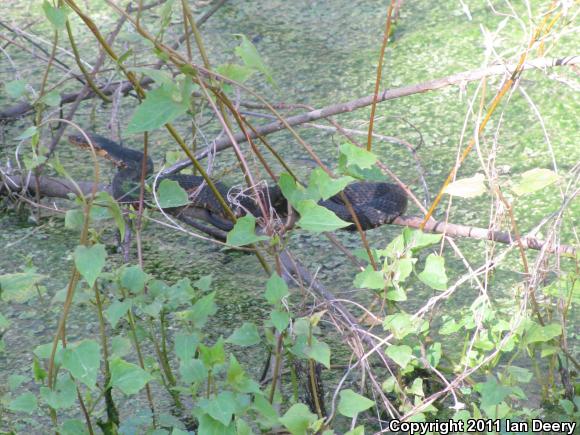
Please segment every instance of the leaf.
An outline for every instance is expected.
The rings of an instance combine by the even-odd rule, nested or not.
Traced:
[[[91,288],[93,286],[97,278],[101,272],[105,264],[106,255],[105,246],[101,244],[96,244],[90,247],[79,245],[75,250],[73,255],[76,266],[79,272],[85,279]]]
[[[528,344],[538,342],[546,342],[554,338],[559,337],[562,333],[562,329],[560,324],[554,323],[543,326],[533,323],[531,327],[526,331],[526,341]]]
[[[221,392],[210,400],[206,399],[200,401],[199,406],[214,419],[220,422],[225,426],[229,425],[232,419],[235,410],[236,398],[232,392],[228,391]]]
[[[215,292],[213,292],[201,298],[194,304],[187,317],[189,321],[193,322],[196,327],[201,328],[206,323],[208,318],[213,315],[217,312],[217,306],[214,301],[215,297]]]
[[[302,186],[297,185],[293,177],[287,173],[282,173],[278,180],[278,184],[281,190],[284,197],[296,208],[302,200],[313,199],[319,200],[317,197],[311,197],[311,192],[306,191]]]
[[[42,7],[46,16],[52,25],[55,29],[60,30],[64,29],[67,19],[66,13],[64,8],[55,8],[46,0],[43,3]]]
[[[198,346],[200,342],[198,335],[194,333],[189,334],[177,334],[175,337],[175,343],[174,345],[175,353],[180,360],[184,361],[188,361],[193,359],[195,355]]]
[[[127,312],[131,307],[132,303],[129,299],[125,301],[115,301],[105,310],[104,315],[107,319],[111,325],[111,327],[115,328],[118,322]]]
[[[173,120],[187,111],[189,106],[189,100],[182,100],[179,90],[174,84],[169,85],[161,85],[160,87],[148,92],[144,101],[136,109],[127,127],[127,134],[139,133],[154,130]]]
[[[196,415],[199,425],[197,428],[197,434],[210,435],[234,435],[236,434],[234,425],[225,426],[220,422],[214,419],[206,413],[202,413],[201,408],[197,414],[202,414],[200,415]]]
[[[292,435],[303,435],[308,433],[307,430],[310,424],[314,423],[317,419],[316,415],[310,412],[307,406],[303,404],[294,404],[283,416],[279,418],[280,423],[286,427]]]
[[[173,86],[174,80],[173,76],[169,73],[158,69],[143,67],[132,67],[128,70],[136,73],[140,73],[153,79],[156,83],[160,85],[164,85]]]
[[[57,432],[61,435],[89,435],[89,431],[85,425],[85,423],[80,420],[76,419],[69,419],[64,421]]]
[[[136,265],[126,267],[122,270],[120,280],[122,286],[130,291],[131,293],[136,294],[142,293],[144,290],[146,282],[150,279],[149,275],[144,272],[143,271],[140,266]]]
[[[57,380],[55,388],[51,389],[47,387],[40,387],[40,395],[47,405],[56,410],[69,408],[74,404],[77,399],[77,394],[76,385],[68,374],[65,376],[60,376]]]
[[[423,379],[421,378],[416,378],[413,382],[410,388],[408,389],[408,393],[411,394],[422,397],[424,396],[423,385]]]
[[[433,289],[442,291],[446,290],[448,278],[447,278],[445,270],[445,259],[442,257],[435,254],[429,254],[426,260],[425,269],[418,275],[419,279]]]
[[[194,282],[193,285],[197,288],[205,292],[209,291],[210,288],[212,283],[213,278],[211,274],[203,276]]]
[[[274,310],[270,312],[270,319],[272,323],[279,333],[287,328],[290,320],[290,314],[285,311],[280,311]]]
[[[157,192],[159,204],[162,209],[184,206],[190,203],[187,192],[181,187],[177,181],[167,179],[163,179],[160,184]]]
[[[340,392],[340,401],[338,407],[338,412],[343,415],[350,418],[354,418],[357,414],[368,409],[373,406],[375,402],[363,396],[358,394],[351,389],[347,389]]]
[[[31,392],[27,392],[16,397],[8,402],[8,409],[14,412],[24,412],[30,414],[34,412],[37,408],[37,400],[35,395]]]
[[[200,383],[205,381],[208,377],[208,370],[202,361],[198,359],[192,359],[194,360],[182,361],[179,367],[179,371],[181,378],[182,382],[189,384]]]
[[[111,343],[111,356],[120,357],[125,356],[133,352],[131,342],[127,337],[117,335],[112,338]]]
[[[7,94],[11,97],[17,99],[21,98],[26,92],[26,88],[27,84],[24,80],[15,80],[4,83],[4,86]],[[27,131],[33,127],[29,127],[26,131]],[[29,137],[33,135],[31,134]],[[21,138],[24,139],[26,138]]]
[[[240,57],[246,66],[254,69],[264,74],[267,80],[272,84],[275,84],[270,71],[263,61],[256,48],[246,36],[238,33],[236,36],[240,37],[241,41],[239,46],[234,49],[235,53]]]
[[[347,166],[355,165],[362,169],[366,169],[370,168],[374,165],[377,160],[377,156],[370,152],[365,149],[361,148],[350,143],[345,143],[340,146],[340,153],[346,158],[346,162]]]
[[[312,341],[312,345],[305,347],[304,351],[307,356],[312,359],[324,365],[328,369],[330,369],[330,354],[331,354],[329,346],[325,342],[319,341],[313,337]]]
[[[235,224],[232,230],[228,232],[226,242],[233,246],[242,246],[269,239],[267,236],[255,234],[255,228],[256,218],[250,215],[246,215],[246,216],[239,218]]]
[[[13,374],[8,377],[8,384],[10,391],[14,391],[19,388],[22,383],[27,379],[24,375]]]
[[[38,132],[36,126],[30,126],[19,135],[15,138],[18,140],[22,140],[27,139],[37,134]]]
[[[351,223],[343,220],[338,217],[331,211],[317,204],[312,200],[304,200],[299,203],[297,208],[301,217],[297,224],[303,229],[317,233],[320,232],[331,232],[351,225]]]
[[[28,271],[26,272],[22,272],[0,275],[0,296],[5,302],[13,301],[11,302],[23,303],[27,301],[36,294],[36,286],[47,276]]]
[[[0,331],[4,329],[7,329],[10,325],[10,321],[1,313],[0,314]]]
[[[265,295],[266,299],[269,303],[274,305],[278,304],[281,300],[289,294],[288,286],[284,280],[278,274],[274,272],[267,282],[266,287]]]
[[[372,266],[373,265],[368,265],[363,271],[358,273],[355,277],[354,283],[355,287],[360,288],[364,288],[382,290],[386,285],[383,273],[382,271],[375,271]]]
[[[525,172],[521,175],[521,179],[512,189],[516,195],[520,196],[537,191],[554,183],[558,180],[557,174],[551,170],[542,168],[535,168]]]
[[[408,236],[406,232],[407,228],[403,232],[405,241],[411,248],[413,253],[418,252],[426,247],[436,244],[440,242],[443,234],[435,234],[425,233],[420,230],[412,230]]]
[[[47,105],[51,107],[55,107],[59,106],[61,101],[61,97],[59,92],[55,90],[52,91],[47,93],[42,97],[41,101],[42,101]]]
[[[110,361],[110,369],[111,373],[110,386],[117,388],[125,394],[128,395],[135,394],[141,390],[153,377],[147,372],[140,367],[134,364],[125,361],[120,358],[115,358]]]
[[[481,406],[484,408],[491,406],[499,405],[513,390],[498,383],[495,378],[490,376],[485,383],[477,383],[474,389],[480,393],[481,397]]]
[[[65,217],[65,228],[71,230],[78,230],[82,229],[84,221],[84,214],[82,210],[76,209],[66,210]]]
[[[385,354],[390,358],[402,368],[404,369],[413,358],[412,351],[411,347],[404,345],[391,345],[386,349]]]
[[[474,177],[459,179],[451,183],[446,187],[444,192],[450,195],[455,196],[466,198],[471,198],[476,197],[486,192],[486,187],[484,183],[485,178],[483,174],[478,173],[473,176]]]
[[[255,324],[250,322],[244,322],[242,326],[234,331],[226,340],[226,342],[232,344],[245,347],[254,345],[260,343],[260,336],[258,332],[257,328]]]
[[[420,319],[414,318],[410,315],[404,312],[400,312],[393,315],[388,315],[385,319],[383,323],[384,329],[392,332],[395,337],[399,340],[410,334],[417,332],[419,326],[423,321]]]
[[[225,359],[224,342],[221,337],[213,346],[206,346],[202,344],[200,346],[200,357],[207,368],[212,368],[216,365],[225,363]]]
[[[254,69],[246,66],[235,64],[223,64],[216,69],[219,74],[231,80],[240,83],[244,83],[257,71]],[[227,83],[224,83],[223,86],[226,92],[230,91],[231,85]]]
[[[325,200],[335,195],[343,190],[347,185],[355,180],[353,177],[345,176],[335,179],[331,178],[327,173],[320,168],[316,168],[311,174],[310,177],[308,190],[316,192],[317,196]]]
[[[68,370],[75,379],[83,383],[91,389],[95,388],[98,373],[100,365],[100,346],[95,340],[85,340],[73,348],[67,348],[63,350],[62,363],[63,367]]]
[[[365,429],[363,425],[361,425],[354,428],[354,429],[345,433],[345,435],[365,435]]]

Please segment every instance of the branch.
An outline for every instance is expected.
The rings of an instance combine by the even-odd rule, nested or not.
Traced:
[[[492,231],[488,229],[436,221],[432,220],[426,224],[424,230],[430,232],[444,234],[453,237],[462,237],[479,240],[488,240],[511,245],[514,241],[509,233],[498,231]],[[74,184],[64,179],[43,176],[39,178],[40,195],[49,197],[68,198],[70,193],[77,193]],[[36,195],[35,184],[27,182],[27,178],[20,175],[5,175],[10,172],[0,167],[0,176],[2,183],[0,187],[0,195],[6,195],[13,191],[19,191],[26,187],[27,192]],[[400,216],[391,224],[415,228],[419,228],[423,218],[411,216]],[[521,240],[525,249],[541,250],[547,242],[533,237],[523,237]],[[569,245],[548,246],[547,252],[576,256],[576,248]],[[196,208],[190,208],[190,213],[186,214],[185,218],[209,221],[205,212],[195,213]],[[77,184],[84,194],[90,194],[93,184],[89,181],[78,181]],[[99,190],[108,191],[107,186],[99,185]]]

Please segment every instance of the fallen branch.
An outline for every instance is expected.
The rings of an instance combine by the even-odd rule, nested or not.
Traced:
[[[434,221],[433,220],[426,224],[424,230],[428,232],[444,234],[453,237],[461,237],[479,240],[488,240],[511,245],[514,241],[509,233],[500,231],[491,231],[484,228]],[[74,183],[64,179],[43,176],[39,178],[40,195],[50,197],[69,198],[70,193],[77,193]],[[8,175],[9,171],[0,168],[0,195],[6,195],[12,191],[20,191],[26,186],[27,193],[36,194],[35,183],[27,182],[27,177],[19,175]],[[422,217],[406,216],[400,216],[394,220],[393,225],[404,226],[418,229],[423,219]],[[540,239],[529,237],[522,237],[523,246],[527,249],[540,250],[544,248],[546,242]],[[557,246],[549,246],[547,252],[576,256],[576,247],[561,244]],[[191,208],[189,213],[184,214],[185,222],[189,224],[193,218],[210,222],[206,213],[194,211],[199,209]],[[93,185],[91,181],[76,181],[84,195],[90,193]],[[106,186],[99,185],[99,190],[109,191]]]

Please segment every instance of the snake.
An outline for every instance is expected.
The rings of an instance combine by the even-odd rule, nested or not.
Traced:
[[[360,181],[349,184],[339,193],[325,200],[320,200],[318,204],[333,212],[341,219],[352,224],[343,229],[356,230],[352,214],[345,200],[349,202],[363,230],[367,230],[388,224],[406,211],[407,205],[407,193],[398,185],[385,182],[372,182]],[[121,145],[112,140],[94,133],[82,134],[70,134],[67,138],[70,143],[82,148],[91,148],[91,144],[97,154],[112,162],[117,169],[111,184],[112,196],[119,202],[136,202],[143,168],[146,176],[152,175],[155,167],[149,155],[144,163],[144,153]],[[191,207],[195,207],[206,211],[210,222],[219,228],[228,231],[234,227],[223,207],[202,176],[183,174],[172,174],[158,177],[156,187],[165,179],[175,181],[188,192]],[[258,195],[268,199],[272,207],[280,217],[288,214],[288,203],[278,185],[260,187]],[[240,195],[233,201],[227,202],[237,217],[249,213],[256,217],[262,217],[261,209],[250,196]],[[229,186],[216,180],[213,185],[223,198],[228,198],[228,194],[231,190]]]

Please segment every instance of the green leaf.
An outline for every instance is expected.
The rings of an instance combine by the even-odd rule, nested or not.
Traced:
[[[324,365],[328,369],[330,369],[330,350],[329,345],[325,343],[320,341],[313,337],[311,346],[305,346],[304,352],[308,357]]]
[[[229,425],[232,419],[236,406],[236,397],[231,391],[222,391],[217,396],[212,398],[211,400],[205,399],[199,402],[199,406],[214,419],[220,422],[225,426]]]
[[[348,176],[344,176],[337,179],[332,178],[324,171],[320,168],[316,168],[311,174],[310,177],[308,191],[315,191],[317,196],[325,200],[335,195],[343,190],[347,185],[355,180],[354,178]]]
[[[111,379],[110,386],[117,388],[127,395],[135,394],[141,390],[153,377],[147,372],[137,365],[125,361],[120,358],[115,358],[110,361]]]
[[[240,37],[241,41],[240,45],[234,49],[235,52],[242,60],[247,67],[254,69],[264,74],[267,80],[272,84],[275,84],[270,71],[263,61],[256,48],[246,36],[238,33],[236,36]]]
[[[26,392],[16,397],[8,402],[8,409],[14,412],[22,412],[30,414],[34,412],[37,408],[37,400],[35,395],[30,392]]]
[[[242,246],[269,239],[267,236],[255,234],[255,230],[256,218],[250,215],[247,215],[238,219],[233,228],[227,235],[227,244],[234,246]]]
[[[200,343],[200,355],[201,359],[207,368],[212,368],[216,365],[225,363],[225,359],[224,342],[221,337],[213,346],[206,346]]]
[[[276,410],[272,404],[262,395],[256,395],[254,398],[253,409],[261,416],[260,421],[260,425],[270,428],[279,425],[279,418]]]
[[[485,383],[480,383],[476,384],[474,389],[480,393],[481,397],[481,406],[484,408],[491,406],[499,405],[512,391],[512,389],[508,387],[498,384],[496,379],[490,376]]]
[[[229,79],[239,83],[243,83],[247,81],[256,71],[255,69],[245,66],[236,64],[224,64],[219,66],[216,70],[219,74]],[[225,83],[223,84],[225,92],[228,92],[231,88],[230,84]]]
[[[402,368],[404,369],[413,358],[412,351],[411,347],[404,345],[391,345],[386,349],[385,354],[390,358]]]
[[[63,422],[58,431],[60,435],[88,435],[89,432],[84,422],[80,420],[76,419],[68,419]]]
[[[189,321],[193,322],[196,327],[201,328],[206,323],[208,318],[213,315],[217,312],[217,306],[214,301],[215,297],[215,292],[213,292],[201,298],[194,304],[187,317]]]
[[[56,410],[69,408],[77,401],[77,394],[76,385],[68,374],[65,376],[60,376],[57,380],[55,388],[51,389],[47,387],[40,387],[40,395],[47,405]]]
[[[201,414],[201,408],[198,413],[202,415],[197,415],[199,425],[197,429],[197,433],[207,435],[235,435],[235,425],[224,426],[220,421],[214,419],[209,415],[205,413]]]
[[[139,294],[143,292],[145,287],[146,282],[150,279],[149,275],[144,272],[143,271],[140,266],[136,265],[126,267],[122,270],[120,280],[122,286],[127,289],[134,294]]]
[[[167,179],[163,179],[159,185],[157,194],[158,196],[159,206],[164,209],[178,207],[187,205],[190,202],[186,191],[181,187],[177,181]]]
[[[512,189],[516,195],[520,196],[537,191],[554,183],[558,180],[557,174],[551,170],[542,168],[535,168],[525,172],[521,175],[521,179]]]
[[[363,425],[361,425],[354,428],[354,429],[345,433],[345,435],[365,435],[365,429]]]
[[[406,228],[403,233],[404,235],[405,243],[411,247],[413,253],[418,252],[426,247],[436,244],[440,242],[443,234],[435,234],[425,233],[420,230],[411,230]],[[409,233],[406,231],[409,230]]]
[[[230,386],[236,390],[244,393],[248,393],[261,394],[260,386],[253,380],[247,376],[242,367],[237,360],[233,354],[230,356],[230,360],[227,373],[227,381]]]
[[[449,184],[445,189],[444,193],[448,194],[452,196],[456,196],[464,198],[471,198],[479,196],[487,191],[486,187],[484,183],[485,178],[483,174],[476,174],[472,177],[468,178],[459,179]]]
[[[105,264],[106,254],[105,246],[101,244],[96,244],[90,247],[79,245],[75,250],[73,255],[76,266],[79,272],[85,279],[91,288],[93,286],[97,278],[100,274]]]
[[[95,340],[85,340],[76,346],[63,349],[62,364],[65,369],[69,370],[73,378],[83,383],[91,389],[95,388],[98,373],[100,365],[100,346]]]
[[[266,299],[269,303],[274,305],[278,304],[281,300],[289,294],[288,286],[284,280],[278,274],[274,272],[267,282],[266,287],[265,295]]]
[[[175,352],[178,358],[183,361],[188,361],[193,359],[195,355],[198,346],[200,342],[199,338],[196,333],[186,334],[181,334],[183,333],[175,335],[175,342],[174,346]]]
[[[355,287],[360,288],[364,288],[382,290],[386,285],[383,273],[382,271],[375,271],[371,265],[368,265],[362,272],[358,273],[355,277],[354,283]]]
[[[528,344],[538,342],[546,342],[554,338],[558,337],[562,334],[562,330],[561,325],[557,323],[553,323],[548,325],[543,326],[533,323],[530,328],[526,332],[526,341]]]
[[[27,84],[24,80],[15,80],[7,82],[4,84],[6,92],[10,97],[17,99],[21,98],[26,92],[26,88]],[[30,128],[25,131],[27,131],[32,127],[28,127]],[[36,127],[34,131],[36,132]],[[31,134],[29,137],[33,135]],[[26,138],[21,138],[24,139]]]
[[[231,336],[226,339],[226,342],[232,344],[245,347],[254,345],[260,343],[260,336],[258,332],[257,328],[255,324],[250,322],[244,322],[242,326],[234,331]]]
[[[16,137],[17,140],[22,140],[27,139],[39,133],[36,127],[37,126],[31,126],[26,129],[26,130]]]
[[[270,312],[270,319],[272,323],[279,333],[287,328],[290,320],[290,314],[286,311],[280,311],[274,310]]]
[[[375,402],[363,396],[358,394],[351,389],[347,389],[340,392],[340,401],[338,407],[338,412],[343,415],[350,418],[354,418],[357,414],[366,410],[373,406]]]
[[[42,7],[46,16],[52,25],[55,29],[60,30],[64,29],[67,19],[66,11],[62,8],[55,8],[46,0],[43,3]]]
[[[27,379],[24,375],[13,374],[8,377],[8,384],[10,391],[14,391]]]
[[[415,318],[408,314],[403,312],[400,312],[393,315],[390,315],[386,317],[383,323],[384,329],[392,332],[396,339],[402,339],[409,334],[416,333],[422,321],[421,319]]]
[[[331,232],[351,225],[351,223],[343,220],[338,217],[331,211],[317,204],[312,200],[304,200],[299,203],[297,209],[301,217],[297,224],[303,229],[314,232]]]
[[[23,303],[27,301],[37,293],[36,288],[40,281],[46,277],[45,275],[38,274],[31,271],[23,272],[1,275],[0,276],[0,296],[3,301],[10,302]]]
[[[131,134],[154,130],[173,120],[187,111],[189,106],[189,102],[182,99],[179,88],[172,84],[170,85],[162,85],[158,88],[148,92],[144,101],[136,109],[130,121],[126,130],[127,134]]]
[[[132,67],[128,70],[135,73],[139,73],[149,77],[154,80],[157,84],[162,85],[173,86],[174,80],[173,76],[168,72],[153,68],[141,67]]]
[[[6,329],[10,326],[10,322],[1,312],[0,314],[0,330]]]
[[[282,173],[278,180],[278,184],[282,192],[284,197],[296,208],[302,200],[313,199],[318,200],[318,197],[312,197],[311,195],[312,193],[305,190],[302,186],[298,186],[295,181],[293,177],[287,173]]]
[[[182,361],[179,367],[179,371],[181,378],[182,382],[189,384],[200,383],[205,381],[208,377],[208,370],[202,361],[198,359],[194,359],[192,360]]]
[[[126,223],[121,210],[119,204],[109,193],[105,192],[99,192],[96,199],[96,203],[106,207],[113,218],[119,230],[120,234],[120,239],[124,241],[126,228]],[[66,219],[65,222],[66,225]]]
[[[430,346],[427,350],[427,360],[432,367],[437,367],[440,361],[442,354],[442,348],[441,343],[437,342]]]
[[[279,419],[280,423],[289,430],[292,435],[303,435],[308,433],[307,430],[310,424],[314,423],[317,419],[316,415],[310,412],[307,406],[303,404],[295,404]]]
[[[365,149],[361,148],[350,143],[345,143],[340,146],[340,153],[346,158],[347,166],[355,165],[362,169],[366,169],[371,168],[375,164],[377,160],[377,156],[370,152]]]
[[[194,282],[193,285],[197,288],[205,292],[209,291],[211,287],[212,282],[213,278],[211,274],[203,276]]]
[[[433,289],[443,291],[447,289],[447,283],[448,279],[445,272],[445,259],[442,257],[435,254],[431,254],[427,257],[426,262],[425,269],[418,275],[419,279]]]
[[[104,315],[111,325],[111,327],[115,328],[118,322],[122,317],[126,315],[127,311],[132,307],[132,303],[129,299],[125,301],[115,301],[105,310]]]
[[[423,385],[423,379],[421,378],[416,378],[408,389],[408,393],[411,394],[422,397],[424,396]]]
[[[65,228],[71,230],[78,230],[82,229],[84,221],[84,213],[79,209],[72,209],[66,211],[65,216]]]
[[[61,101],[61,97],[59,92],[55,90],[52,91],[47,93],[42,97],[41,101],[42,101],[47,105],[51,107],[58,107]]]
[[[133,352],[131,341],[126,337],[117,335],[112,338],[111,343],[111,356],[118,357],[122,357],[127,355]]]

